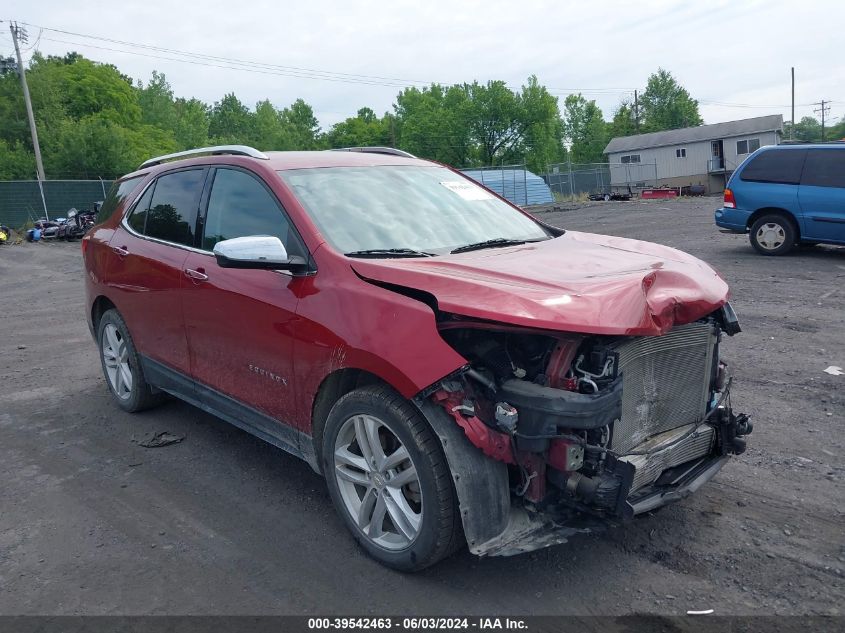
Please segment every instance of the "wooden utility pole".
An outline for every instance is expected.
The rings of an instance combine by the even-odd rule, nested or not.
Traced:
[[[821,131],[822,141],[825,141],[825,121],[826,115],[830,110],[829,101],[822,100],[811,105],[816,105],[821,106],[817,109],[813,109],[815,113],[820,113],[821,127]]]
[[[638,92],[635,88],[634,95],[634,109],[635,129],[638,134],[639,132],[639,124],[638,101]]]
[[[795,114],[795,70],[793,66],[791,69],[791,117],[790,136],[790,140],[794,140]]]
[[[26,42],[27,35],[25,30],[18,26],[16,22],[10,22],[10,29],[17,58],[18,70],[22,85],[25,103],[31,134],[37,169],[37,176],[40,183],[45,180],[45,176],[34,116],[23,63],[20,51],[19,40]]]

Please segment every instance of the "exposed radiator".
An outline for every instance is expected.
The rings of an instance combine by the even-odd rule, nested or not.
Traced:
[[[715,434],[714,428],[705,423],[690,433],[691,427],[687,426],[665,433],[637,447],[637,452],[649,450],[648,445],[657,444],[654,448],[654,452],[649,452],[644,455],[632,455],[621,458],[629,462],[636,468],[630,492],[635,491],[644,486],[653,483],[661,474],[665,470],[706,455],[711,449]],[[659,444],[669,445],[660,451]]]
[[[615,349],[619,355],[619,370],[623,379],[622,408],[621,420],[614,424],[610,448],[619,453],[625,453],[659,433],[699,421],[706,412],[714,349],[717,338],[715,326],[709,323],[693,323],[674,328],[663,336],[635,338],[619,344]]]

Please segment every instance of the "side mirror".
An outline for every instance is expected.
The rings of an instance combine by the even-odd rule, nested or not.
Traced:
[[[214,246],[213,251],[219,266],[225,268],[288,270],[295,273],[308,272],[308,264],[304,258],[296,256],[289,256],[282,242],[278,237],[268,236],[246,236],[220,241]]]

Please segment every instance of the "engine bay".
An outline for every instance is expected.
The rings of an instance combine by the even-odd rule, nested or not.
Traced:
[[[718,358],[721,334],[739,331],[731,310],[724,308],[695,323],[684,325],[658,337],[605,336],[538,331],[455,318],[440,321],[441,337],[468,361],[464,369],[438,384],[430,397],[444,407],[475,445],[490,457],[508,463],[513,494],[537,506],[559,501],[593,513],[631,515],[631,502],[673,484],[713,454],[741,453],[745,447],[743,436],[752,428],[747,416],[735,416],[730,409],[728,367]]]

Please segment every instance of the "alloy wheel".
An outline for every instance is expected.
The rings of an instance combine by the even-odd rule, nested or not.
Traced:
[[[335,441],[334,468],[339,491],[346,509],[362,534],[374,543],[388,550],[401,550],[411,545],[419,534],[422,518],[422,497],[419,475],[407,449],[392,430],[381,420],[373,416],[361,414],[350,417],[343,423]]]
[[[132,369],[129,364],[129,352],[127,344],[120,331],[115,325],[108,323],[103,330],[102,353],[107,377],[114,392],[121,400],[128,400],[131,396],[133,381]]]

